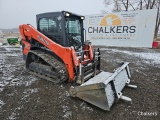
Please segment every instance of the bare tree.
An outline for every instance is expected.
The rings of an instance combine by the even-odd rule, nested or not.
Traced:
[[[157,37],[160,25],[160,0],[147,0],[149,1],[145,0],[143,2],[143,3],[146,7],[146,9],[152,9],[157,8],[157,15],[155,29],[154,36],[155,40]],[[145,9],[145,8],[144,7],[144,9]]]
[[[157,10],[157,16],[156,20],[155,31],[154,38],[158,38],[157,37],[160,25],[160,0],[156,0],[158,1],[156,6]],[[154,9],[151,7],[154,7],[154,5],[151,5],[150,9]]]
[[[121,0],[121,1],[125,8],[125,11],[128,11],[129,4],[129,0]]]
[[[114,11],[116,11],[117,12],[121,11],[136,10],[135,4],[139,2],[139,0],[104,0],[104,4],[106,8],[111,5],[114,5],[114,9],[113,7]],[[116,10],[116,8],[118,8],[117,11]]]
[[[122,10],[121,7],[121,5],[120,5],[118,0],[114,0],[115,4],[114,2],[114,7],[112,11],[114,12],[115,10],[117,12],[118,10],[118,12]]]

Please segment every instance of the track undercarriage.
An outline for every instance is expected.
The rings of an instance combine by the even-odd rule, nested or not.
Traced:
[[[46,53],[39,50],[33,50],[29,52],[27,56],[26,62],[26,66],[27,72],[28,72],[41,78],[44,79],[51,81],[55,83],[60,83],[65,81],[68,80],[68,73],[66,68],[64,64],[56,58],[53,56],[49,54],[46,54]]]

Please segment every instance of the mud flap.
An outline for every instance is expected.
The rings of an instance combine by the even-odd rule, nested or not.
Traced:
[[[81,85],[82,86],[75,87],[71,87],[70,90],[70,94],[71,96],[80,98],[104,110],[105,110],[109,111],[111,107],[116,100],[122,99],[126,101],[132,102],[132,99],[128,97],[122,95],[122,91],[125,86],[132,87],[132,88],[136,88],[138,87],[134,85],[130,85],[130,80],[129,78],[131,77],[128,65],[129,63],[125,62],[122,66],[117,69],[116,69],[114,73],[106,72],[102,72],[97,75]]]

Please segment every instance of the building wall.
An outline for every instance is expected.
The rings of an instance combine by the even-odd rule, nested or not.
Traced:
[[[99,45],[114,46],[133,47],[147,47],[151,48],[153,40],[156,21],[157,10],[156,9],[152,9],[150,10],[144,10],[134,11],[120,12],[104,14],[89,15],[85,16],[84,26],[86,30],[86,39],[91,41],[93,45]]]

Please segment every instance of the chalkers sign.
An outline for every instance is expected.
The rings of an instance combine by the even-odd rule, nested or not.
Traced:
[[[150,10],[133,11],[127,12],[121,12],[105,14],[90,15],[86,16],[86,20],[84,21],[86,32],[86,36],[87,40],[90,40],[93,44],[98,45],[117,46],[136,47],[152,47],[153,38],[155,25],[156,19],[156,15],[157,11],[156,9],[152,10],[154,9]]]

